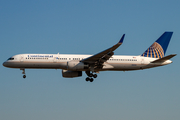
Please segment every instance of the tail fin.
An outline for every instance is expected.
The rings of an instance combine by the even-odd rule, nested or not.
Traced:
[[[155,58],[160,58],[164,57],[165,54],[169,43],[172,36],[173,32],[164,32],[164,34],[162,34],[149,48],[140,56]]]

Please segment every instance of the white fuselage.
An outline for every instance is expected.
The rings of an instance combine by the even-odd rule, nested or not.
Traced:
[[[78,63],[82,60],[91,56],[92,55],[83,55],[63,54],[20,54],[12,57],[3,63],[4,66],[11,68],[18,68],[25,69],[29,68],[40,69],[61,69],[68,70],[68,62],[72,62],[73,61]],[[162,63],[150,63],[153,61],[159,58],[153,58],[138,56],[127,56],[113,55],[110,59],[103,63],[103,67],[100,69],[98,68],[93,71],[104,71],[108,70],[121,71],[135,70],[144,69],[165,65],[172,63],[172,61],[170,60],[168,60]],[[75,69],[72,71],[85,71],[88,69]]]
[[[165,32],[161,37],[156,40],[142,55],[136,56],[128,56],[114,55],[114,51],[121,45],[122,45],[125,35],[124,33],[122,37],[121,37],[118,43],[107,49],[103,50],[103,51],[93,55],[85,55],[63,54],[21,54],[13,56],[3,63],[3,66],[11,68],[20,68],[21,71],[22,69],[23,78],[26,78],[25,71],[25,69],[62,69],[62,76],[66,78],[81,77],[82,75],[82,70],[83,72],[84,70],[87,75],[86,81],[88,81],[93,82],[94,78],[97,78],[97,73],[100,71],[124,71],[137,70],[144,69],[161,66],[166,65],[172,63],[171,58],[175,56],[176,56],[176,54],[172,54],[164,57],[166,50],[172,35],[172,32]]]

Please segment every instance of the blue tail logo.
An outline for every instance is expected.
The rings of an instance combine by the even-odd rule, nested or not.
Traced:
[[[173,32],[166,32],[162,35],[161,36],[161,37],[150,46],[141,56],[146,57],[156,58],[160,58],[164,57],[165,54],[169,43],[172,36]]]

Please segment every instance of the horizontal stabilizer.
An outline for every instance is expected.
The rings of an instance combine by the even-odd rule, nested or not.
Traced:
[[[165,57],[161,58],[151,62],[152,63],[161,63],[166,61],[167,60],[168,60],[177,55],[178,54],[173,54],[169,55]]]

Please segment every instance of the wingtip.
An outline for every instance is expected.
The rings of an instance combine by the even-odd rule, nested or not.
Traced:
[[[125,36],[125,34],[123,34],[123,35],[119,41],[118,43],[122,44]]]
[[[178,54],[173,54],[171,55],[176,56]]]

